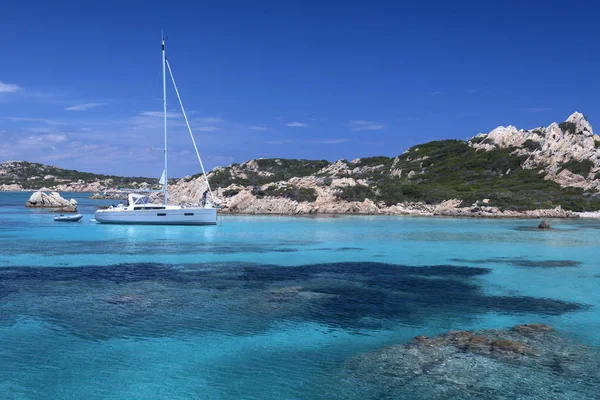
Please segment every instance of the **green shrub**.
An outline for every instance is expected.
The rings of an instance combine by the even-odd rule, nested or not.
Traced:
[[[377,156],[375,157],[370,157],[360,158],[358,162],[359,163],[354,164],[359,167],[368,166],[376,166],[380,165],[389,166],[393,163],[393,158],[388,157],[384,156]]]
[[[580,160],[571,159],[571,160],[567,162],[560,165],[561,169],[566,169],[576,174],[581,174],[579,175],[587,176],[590,172],[594,165],[592,161],[588,159]]]
[[[567,121],[559,123],[559,126],[563,132],[569,132],[573,134],[575,134],[577,129],[577,127],[575,123],[571,122],[565,122]]]
[[[230,189],[228,190],[223,191],[223,195],[226,197],[232,197],[238,194],[240,190]]]
[[[219,187],[223,188],[231,185],[232,184],[238,184],[246,186],[251,183],[247,179],[243,179],[239,178],[233,176],[230,168],[225,168],[212,173],[210,180],[211,186],[216,188]]]
[[[299,188],[292,185],[287,185],[283,187],[279,187],[275,185],[269,185],[266,189],[262,190],[258,188],[254,188],[252,192],[257,198],[270,197],[281,197],[286,198],[300,202],[314,202],[317,198],[317,194],[314,188]]]
[[[527,139],[523,144],[522,147],[526,149],[531,152],[533,151],[540,150],[542,149],[542,145],[538,142],[531,139]]]
[[[364,185],[356,184],[358,185],[344,187],[340,189],[340,193],[336,194],[337,197],[343,200],[348,201],[356,201],[361,202],[368,198],[372,199],[376,198],[375,192],[369,187]]]
[[[477,144],[484,143],[488,137],[486,136],[475,136],[477,137],[473,137],[470,141],[475,144]]]

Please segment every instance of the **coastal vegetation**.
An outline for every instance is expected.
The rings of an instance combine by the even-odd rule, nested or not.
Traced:
[[[276,197],[281,197],[286,198],[300,202],[306,201],[311,202],[315,201],[317,199],[317,195],[315,189],[309,188],[301,188],[291,185],[286,185],[282,187],[274,185],[270,185],[265,189],[256,188],[251,191],[258,198],[269,197],[267,196]]]
[[[283,159],[277,159],[261,159],[253,160],[252,164],[243,168],[244,172],[243,175],[232,173],[232,170],[240,167],[240,164],[233,164],[225,168],[214,169],[211,175],[211,184],[215,187],[227,187],[233,184],[247,186],[249,185],[254,186],[288,180],[294,177],[302,177],[314,174],[331,163],[325,160]],[[184,180],[189,181],[196,179],[202,175],[198,174],[184,178]]]
[[[561,169],[566,169],[576,174],[584,175],[584,176],[589,174],[594,166],[593,162],[590,159],[578,160],[573,159],[565,163],[561,164]]]
[[[531,152],[537,150],[541,150],[542,148],[541,144],[538,142],[531,139],[527,139],[523,144],[523,146],[521,146]]]
[[[342,168],[332,169],[334,165],[324,160],[261,159],[217,169],[210,176],[213,187],[226,189],[221,194],[227,197],[237,195],[241,189],[227,189],[231,185],[251,187],[251,193],[258,198],[275,197],[291,199],[300,202],[317,200],[316,188],[299,188],[287,181],[292,178],[314,177],[316,187],[328,187],[340,201],[361,202],[368,199],[388,207],[401,202],[422,202],[426,204],[437,204],[449,199],[460,199],[468,205],[488,198],[488,204],[505,210],[518,211],[554,208],[558,206],[573,211],[592,211],[600,209],[600,197],[597,193],[576,187],[562,187],[553,180],[546,179],[542,167],[522,168],[528,155],[516,155],[517,147],[495,148],[489,151],[479,151],[465,141],[455,140],[440,140],[414,146],[395,158],[382,156],[357,159],[353,161],[342,160],[338,162]],[[576,174],[588,175],[593,167],[591,160],[571,160],[559,166]],[[356,184],[330,188],[334,179],[351,178]],[[538,150],[541,146],[533,140],[527,140],[522,147],[531,151]]]
[[[0,164],[0,185],[7,185],[16,184],[21,186],[25,190],[37,190],[44,187],[52,187],[57,185],[73,183],[91,184],[99,181],[112,186],[122,186],[126,187],[139,184],[145,183],[149,185],[154,185],[158,183],[158,179],[142,177],[132,177],[98,174],[83,172],[77,170],[63,169],[60,167],[24,161],[11,161]]]
[[[445,140],[431,142],[413,147],[398,158],[394,168],[404,171],[414,171],[414,175],[410,176],[395,177],[388,174],[381,176],[372,176],[368,186],[344,188],[340,194],[341,199],[352,201],[363,201],[366,197],[390,205],[403,201],[421,201],[429,204],[441,202],[448,199],[458,198],[470,204],[483,199],[489,199],[492,205],[505,209],[519,211],[530,209],[552,208],[558,206],[575,211],[600,210],[600,197],[591,195],[585,196],[582,188],[563,188],[554,181],[546,180],[539,169],[522,169],[521,165],[527,156],[513,155],[515,148],[495,149],[489,152],[477,151],[464,142],[456,140]],[[589,172],[590,162],[569,162],[562,167],[572,169],[574,173]]]

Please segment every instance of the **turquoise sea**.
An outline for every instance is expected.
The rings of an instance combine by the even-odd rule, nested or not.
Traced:
[[[600,221],[551,220],[552,231],[536,230],[537,220],[489,220],[372,216],[316,217],[220,216],[217,227],[112,226],[89,223],[96,206],[111,202],[88,200],[84,194],[75,194],[85,218],[79,223],[56,223],[49,211],[24,208],[29,193],[0,193],[0,399],[397,399],[384,389],[375,390],[347,372],[349,359],[406,341],[418,335],[434,335],[445,331],[506,328],[521,323],[539,322],[553,326],[564,336],[596,353],[600,348]],[[600,387],[584,378],[577,398],[594,398]],[[523,384],[536,384],[536,370],[531,368]],[[405,398],[419,398],[419,391],[410,391]],[[551,398],[567,398],[564,393]]]

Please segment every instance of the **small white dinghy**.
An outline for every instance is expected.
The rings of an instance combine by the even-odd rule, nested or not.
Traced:
[[[82,214],[65,215],[61,214],[59,215],[55,215],[54,217],[54,221],[65,222],[77,222],[81,220],[83,216]]]

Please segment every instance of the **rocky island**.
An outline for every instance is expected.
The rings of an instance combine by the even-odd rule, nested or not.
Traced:
[[[528,130],[510,126],[497,128],[486,134],[479,134],[466,141],[456,140],[434,141],[414,146],[395,157],[381,156],[331,162],[326,160],[258,159],[213,169],[208,175],[214,195],[214,201],[227,213],[299,215],[304,214],[364,214],[444,216],[551,218],[578,217],[600,217],[600,136],[594,133],[591,124],[583,114],[575,111],[566,121]],[[93,174],[22,162],[8,162],[0,165],[0,190],[27,190],[45,188],[57,191],[102,192],[107,188],[121,185],[130,188],[156,188],[157,180],[148,178],[128,178]],[[193,205],[199,204],[208,186],[200,174],[170,181],[170,202]]]

